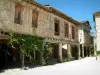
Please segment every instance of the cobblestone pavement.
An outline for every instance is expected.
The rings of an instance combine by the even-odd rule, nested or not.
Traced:
[[[97,57],[89,57],[79,60],[67,62],[53,65],[38,67],[27,70],[22,70],[18,68],[16,69],[10,69],[3,71],[5,72],[0,73],[0,75],[100,75],[100,58],[99,56],[96,61],[96,58]]]

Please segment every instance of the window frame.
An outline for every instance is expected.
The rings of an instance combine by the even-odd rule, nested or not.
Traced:
[[[22,17],[23,9],[24,9],[23,5],[19,4],[15,4],[15,14],[14,23],[21,25],[22,25],[23,21],[22,22]],[[20,14],[20,19],[19,17]]]
[[[32,10],[32,27],[37,28],[38,24],[38,20],[39,12],[36,10]],[[35,20],[34,18],[33,14],[34,15],[35,13]],[[35,21],[36,21],[36,22],[35,23]]]
[[[64,22],[64,36],[68,38],[69,36],[69,24],[66,22]],[[67,31],[66,32],[66,30],[67,30]]]
[[[76,32],[75,31],[76,29],[74,25],[71,26],[72,35],[72,39],[75,39],[76,37]]]
[[[60,35],[60,20],[55,18],[54,21],[54,34],[58,36]],[[55,26],[57,23],[57,30],[56,32],[56,27]]]

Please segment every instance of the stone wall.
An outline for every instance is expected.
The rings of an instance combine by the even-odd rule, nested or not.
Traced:
[[[100,14],[99,16],[95,16],[96,27],[97,37],[96,39],[97,43],[97,50],[100,50]]]
[[[84,34],[83,25],[81,25],[78,27],[78,31],[79,35],[78,33],[79,37],[78,39],[80,43],[80,44],[84,44]]]
[[[1,0],[0,3],[0,30],[8,31],[12,31],[14,32],[26,34],[33,35],[35,34],[42,37],[51,37],[59,39],[61,39],[70,40],[75,41],[71,39],[72,35],[71,37],[71,25],[74,25],[76,28],[75,32],[76,32],[75,40],[78,40],[78,30],[77,25],[75,25],[72,23],[67,21],[60,17],[49,12],[45,11],[42,9],[34,6],[28,3],[24,2],[22,2],[20,0],[16,1],[18,0]],[[15,6],[16,2],[18,2],[19,1],[20,1],[19,3],[21,2],[21,3],[24,7],[24,10],[22,14],[23,17],[22,18],[23,22],[22,25],[16,24],[14,23],[15,13]],[[39,13],[38,22],[38,26],[37,28],[33,28],[32,25],[32,11],[33,9],[38,11]],[[59,19],[60,23],[60,34],[59,36],[55,36],[54,33],[54,20],[55,18]],[[67,22],[69,25],[69,38],[65,38],[64,33],[64,22]]]

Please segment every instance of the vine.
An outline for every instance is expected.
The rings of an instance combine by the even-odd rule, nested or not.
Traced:
[[[9,36],[9,45],[11,45],[13,49],[14,48],[18,48],[18,46],[20,50],[19,50],[22,54],[23,59],[22,60],[22,66],[24,66],[24,56],[29,57],[30,61],[32,61],[33,60],[32,55],[33,52],[37,50],[40,51],[41,49],[42,42],[42,38],[36,36],[24,35],[23,34],[19,35],[18,34],[10,33]]]

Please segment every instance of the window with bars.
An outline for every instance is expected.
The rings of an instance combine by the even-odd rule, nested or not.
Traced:
[[[16,4],[15,7],[15,18],[14,22],[17,24],[22,24],[22,18],[23,6],[20,4]]]
[[[72,26],[72,39],[75,39],[75,28],[76,27]]]
[[[32,27],[37,28],[38,24],[38,11],[34,10],[33,9],[32,16]]]
[[[60,33],[60,29],[59,25],[60,27],[59,23],[60,24],[59,20],[55,19],[54,23],[55,22],[54,24],[55,28],[55,35],[59,35]]]
[[[67,23],[66,22],[64,28],[65,26],[64,30],[65,28],[65,37],[69,37],[69,28],[67,27],[69,27]]]

